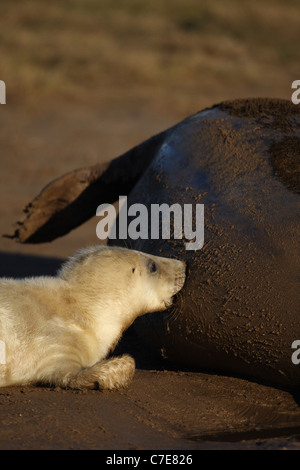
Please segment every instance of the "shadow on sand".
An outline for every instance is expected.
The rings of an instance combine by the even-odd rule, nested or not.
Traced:
[[[21,278],[25,277],[55,275],[64,260],[56,258],[32,255],[25,255],[17,253],[8,253],[0,252],[0,277],[4,277]]]

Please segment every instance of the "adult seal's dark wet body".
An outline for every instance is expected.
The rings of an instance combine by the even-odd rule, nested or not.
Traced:
[[[186,120],[169,133],[146,171],[128,197],[128,205],[138,202],[149,206],[154,203],[205,204],[205,243],[200,251],[185,251],[185,240],[130,240],[130,247],[150,253],[184,259],[188,264],[188,276],[174,313],[152,315],[137,320],[136,328],[148,345],[176,364],[252,378],[265,383],[300,390],[300,366],[293,364],[291,344],[300,337],[299,316],[299,235],[299,169],[300,147],[300,115],[296,107],[284,101],[251,100],[223,104],[197,114]]]
[[[186,251],[185,240],[125,240],[126,246],[157,255],[185,260],[188,265],[186,284],[170,312],[153,314],[137,320],[136,329],[143,340],[151,349],[177,365],[238,376],[296,391],[300,391],[300,366],[292,362],[292,343],[300,338],[299,315],[299,242],[300,234],[299,215],[300,107],[284,100],[272,99],[250,99],[225,102],[200,112],[136,147],[107,165],[97,166],[67,175],[47,187],[27,208],[27,216],[13,236],[24,242],[40,242],[50,240],[65,233],[95,214],[97,206],[102,203],[116,201],[120,195],[128,195],[128,206],[137,203],[145,204],[149,209],[151,204],[205,204],[204,247],[197,251]],[[122,240],[118,241],[110,240],[111,244],[123,244]]]

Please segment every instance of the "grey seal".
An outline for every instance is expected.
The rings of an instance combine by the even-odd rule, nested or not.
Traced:
[[[135,323],[138,333],[152,350],[178,365],[243,377],[263,383],[293,390],[300,390],[300,366],[295,365],[291,358],[293,353],[292,344],[300,338],[299,317],[299,241],[300,237],[299,206],[300,107],[281,99],[258,98],[224,102],[199,112],[160,134],[139,145],[106,165],[85,169],[87,184],[73,195],[69,184],[75,174],[65,176],[48,187],[28,206],[25,220],[21,222],[13,236],[23,242],[38,242],[52,239],[64,234],[94,214],[98,205],[104,202],[113,202],[122,194],[128,195],[128,206],[138,202],[148,207],[152,204],[205,204],[205,240],[202,250],[186,251],[184,239],[156,240],[146,239],[126,240],[126,246],[154,255],[180,259],[187,263],[187,275],[186,282],[174,306],[163,315],[154,314],[141,318]],[[57,203],[50,207],[44,219],[41,208],[47,205],[49,191],[57,191]],[[123,245],[123,240],[110,240],[111,244]]]

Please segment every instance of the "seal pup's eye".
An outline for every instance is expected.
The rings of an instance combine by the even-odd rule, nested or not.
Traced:
[[[151,260],[149,260],[148,265],[148,269],[150,273],[155,273],[157,271],[157,267],[155,262]]]
[[[135,271],[135,267],[133,268],[132,269],[132,273],[136,272]]]

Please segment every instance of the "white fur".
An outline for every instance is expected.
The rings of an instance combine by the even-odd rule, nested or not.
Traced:
[[[133,376],[135,367],[134,360],[128,355],[104,360],[108,353],[112,350],[126,328],[141,314],[165,309],[170,304],[172,296],[183,287],[185,276],[185,264],[179,261],[148,255],[124,248],[96,246],[88,248],[80,252],[64,264],[57,277],[40,277],[21,280],[7,279],[0,279],[0,339],[5,345],[5,364],[0,364],[0,386],[34,383],[44,383],[74,388],[117,388],[127,385]],[[151,273],[151,262],[156,264],[156,271]]]

